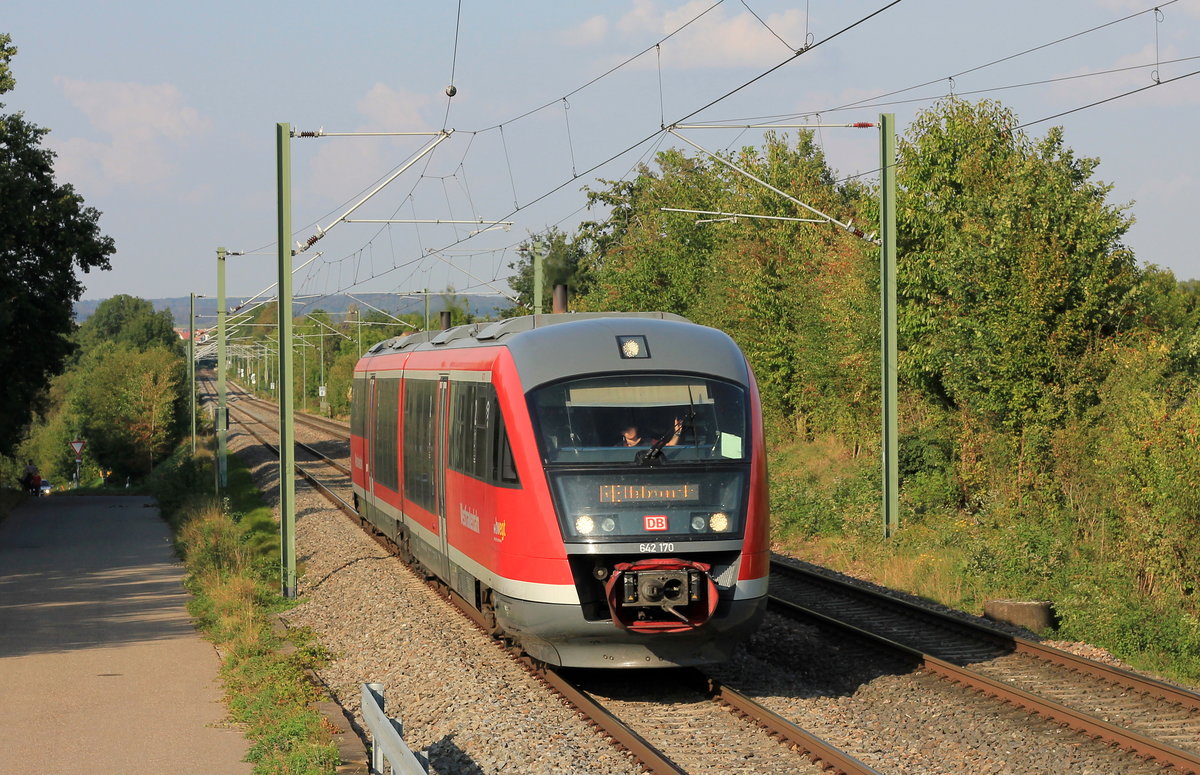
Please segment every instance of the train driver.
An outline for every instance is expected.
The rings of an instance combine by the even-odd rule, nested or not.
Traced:
[[[642,446],[653,446],[660,440],[643,438],[638,426],[634,424],[628,424],[622,429],[620,438],[616,445],[629,447]],[[683,421],[679,418],[675,418],[673,435],[664,442],[663,446],[673,446],[678,444],[683,430]]]

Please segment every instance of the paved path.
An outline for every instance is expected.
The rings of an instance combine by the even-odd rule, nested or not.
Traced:
[[[189,594],[181,587],[182,567],[171,552],[169,531],[148,497],[52,496],[28,500],[0,524],[0,775],[41,775],[52,772],[85,772],[109,775],[196,773],[215,775],[249,773],[252,766],[241,761],[249,745],[239,732],[224,725],[215,651],[193,628],[185,608]]]

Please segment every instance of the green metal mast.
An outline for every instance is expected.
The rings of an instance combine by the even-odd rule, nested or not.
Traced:
[[[191,397],[191,402],[187,404],[187,412],[192,418],[192,455],[196,455],[196,294],[192,293],[187,315],[187,382]]]
[[[191,443],[192,454],[195,455],[197,447],[196,422],[196,385],[195,362],[195,293],[191,292],[190,297],[188,356],[188,377],[190,393],[189,413],[190,417]]]
[[[217,316],[218,338],[218,377],[217,381],[218,407],[215,420],[218,440],[218,488],[223,491],[227,486],[227,427],[226,368],[226,320],[225,275],[226,248],[217,247],[217,289],[218,303]]]
[[[534,314],[538,315],[542,314],[543,308],[544,265],[544,256],[539,246],[533,244],[534,278],[534,287],[533,310]],[[550,246],[547,242],[547,254]]]
[[[894,113],[880,114],[880,157],[881,173],[880,206],[881,267],[881,365],[882,425],[882,507],[884,537],[891,537],[898,526],[899,509],[898,458],[898,417],[896,243],[896,177],[895,122]]]
[[[278,359],[279,446],[280,466],[279,471],[280,495],[282,595],[286,598],[295,598],[297,594],[295,527],[295,493],[292,338],[293,330],[292,307],[292,276],[290,168],[290,124],[279,123],[276,131],[278,172],[277,179],[278,207],[278,316],[279,346]]]

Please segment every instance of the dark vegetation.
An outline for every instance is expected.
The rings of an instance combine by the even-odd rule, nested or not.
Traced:
[[[5,381],[5,409],[0,414],[0,456],[13,454],[32,415],[46,407],[46,386],[51,377],[58,373],[74,350],[72,306],[84,290],[75,270],[107,269],[115,244],[99,231],[97,210],[85,206],[70,184],[56,184],[53,172],[53,153],[39,145],[47,130],[28,122],[21,113],[3,113],[4,105],[0,103],[0,222],[0,334],[5,344],[0,350],[0,369]],[[17,51],[8,34],[0,34],[0,97],[16,86],[8,64]]]

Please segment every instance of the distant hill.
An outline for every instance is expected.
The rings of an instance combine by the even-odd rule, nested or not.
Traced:
[[[354,295],[361,301],[342,295],[336,295],[310,300],[301,299],[294,306],[297,316],[320,309],[337,317],[352,308],[361,308],[367,314],[372,306],[395,315],[424,313],[424,297],[402,297],[391,294],[362,293]],[[508,299],[495,295],[458,294],[458,298],[467,300],[470,313],[481,318],[495,318],[500,311],[513,305]],[[170,310],[177,327],[186,328],[190,301],[189,297],[149,299],[156,310]],[[214,324],[217,310],[216,298],[196,298],[197,327],[203,328]],[[76,323],[81,323],[90,317],[104,299],[77,301],[74,306]],[[430,325],[437,326],[436,316],[445,307],[440,296],[429,296]],[[242,297],[229,296],[226,301],[230,310],[242,303]]]

